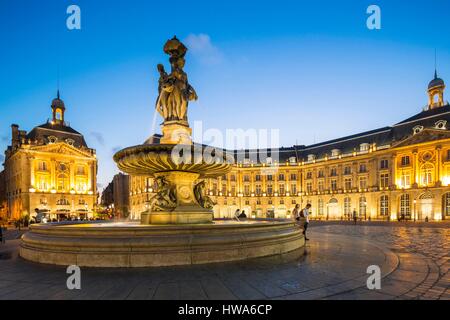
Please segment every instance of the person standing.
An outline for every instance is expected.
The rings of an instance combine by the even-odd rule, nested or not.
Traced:
[[[4,226],[0,225],[0,244],[1,244],[5,243],[3,233],[3,227]]]
[[[303,234],[305,238],[306,241],[310,241],[309,240],[306,235],[306,232],[308,228],[309,222],[309,211],[311,208],[312,207],[310,203],[308,203],[305,208],[301,211],[300,216],[305,219],[305,221],[303,227]]]
[[[357,223],[357,218],[358,220],[357,213],[356,209],[353,210],[353,215],[354,225],[358,224]]]

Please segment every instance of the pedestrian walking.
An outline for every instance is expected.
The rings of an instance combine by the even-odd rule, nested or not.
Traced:
[[[358,220],[357,213],[356,209],[353,210],[353,215],[354,225],[358,224],[357,223],[357,218]]]
[[[306,241],[310,241],[309,240],[306,235],[309,223],[309,210],[310,210],[312,206],[308,203],[304,209],[300,212],[300,218],[305,218],[304,219],[303,230],[303,234],[305,238]],[[298,219],[300,220],[302,219]]]

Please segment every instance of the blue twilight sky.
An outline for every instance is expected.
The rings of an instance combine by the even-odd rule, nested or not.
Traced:
[[[228,0],[224,1],[74,0],[0,0],[0,149],[4,150],[10,139],[10,125],[15,122],[28,131],[50,118],[50,103],[56,94],[58,67],[59,66],[61,95],[67,106],[66,119],[75,129],[83,133],[89,145],[97,150],[99,158],[99,182],[105,185],[117,170],[111,158],[114,152],[120,148],[141,143],[151,134],[158,75],[156,65],[162,61],[169,70],[167,58],[162,51],[163,43],[175,34],[190,47],[185,68],[201,100],[190,106],[190,121],[203,120],[203,129],[280,129],[280,144],[286,146],[318,142],[393,124],[420,111],[427,103],[426,88],[434,73],[434,52],[437,48],[439,76],[450,82],[450,0],[411,1],[379,0],[304,1],[296,0],[259,1]],[[382,30],[371,31],[366,28],[366,9],[371,3],[381,6]],[[69,31],[66,27],[66,9],[72,3],[81,7],[81,30]]]

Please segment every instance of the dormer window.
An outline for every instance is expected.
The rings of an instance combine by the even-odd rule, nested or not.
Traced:
[[[436,122],[435,127],[435,129],[444,130],[446,130],[446,127],[447,121],[443,120],[439,120],[441,121]]]
[[[331,150],[331,156],[334,157],[338,157],[341,153],[342,152],[338,149],[335,149]]]
[[[289,159],[289,163],[294,164],[295,164],[297,159],[295,158],[297,157],[290,157]]]
[[[267,157],[266,159],[266,163],[269,165],[271,165],[273,163],[273,159],[271,157]]]
[[[311,162],[315,160],[315,155],[314,154],[310,154],[307,156],[308,162]]]
[[[423,131],[424,127],[422,126],[417,126],[413,128],[413,133],[414,135],[419,133]]]
[[[71,146],[73,146],[75,142],[73,139],[66,139],[66,143]]]
[[[57,137],[53,136],[49,136],[48,138],[49,144],[53,144],[57,142],[58,138],[57,140]]]
[[[368,143],[364,143],[360,145],[360,152],[365,152],[369,151],[370,145]]]

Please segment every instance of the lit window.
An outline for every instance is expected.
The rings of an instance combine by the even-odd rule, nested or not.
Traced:
[[[344,200],[344,215],[346,216],[350,216],[351,214],[351,199],[348,197],[347,196]]]
[[[426,164],[422,166],[421,171],[421,182],[423,186],[429,186],[433,184],[434,182],[434,166],[430,164]]]
[[[409,166],[410,164],[410,157],[408,156],[403,156],[401,159],[401,165],[404,166]]]
[[[384,159],[380,161],[380,169],[388,169],[389,167],[389,163],[387,159]]]
[[[388,216],[389,214],[389,197],[386,195],[384,195],[380,197],[380,215],[383,216]]]
[[[380,187],[383,188],[388,188],[389,186],[389,174],[385,173],[380,175]]]
[[[406,218],[410,218],[411,214],[410,202],[410,198],[409,194],[403,194],[400,199],[400,214]]]

